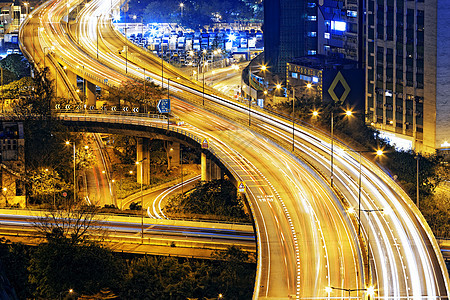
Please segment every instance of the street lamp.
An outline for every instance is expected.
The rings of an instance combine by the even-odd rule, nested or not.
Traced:
[[[143,16],[141,16],[139,17],[141,20],[141,41],[143,41],[144,35],[144,29]],[[137,15],[133,15],[133,20],[136,20],[138,17]]]
[[[361,153],[364,152],[374,152],[370,150],[355,150],[351,149],[349,150],[343,150],[345,151],[349,151],[358,152],[359,156],[359,169],[358,188],[358,220],[359,218],[358,227],[358,236],[360,235],[361,219],[361,211],[365,211],[361,209],[361,194],[362,174],[362,168],[361,157],[362,157]],[[377,157],[380,156],[384,154],[383,150],[379,149],[375,152],[375,153]],[[352,212],[349,208],[349,213],[353,213]]]
[[[61,300],[62,299],[62,295],[63,293],[67,293],[71,294],[75,291],[72,289],[67,290],[69,291],[63,291],[59,293],[59,299]]]
[[[76,192],[77,188],[76,177],[76,148],[75,141],[71,144],[73,144],[73,166],[74,184],[74,203],[76,203]],[[66,145],[70,145],[70,141],[65,141]]]
[[[330,168],[331,169],[330,184],[331,188],[333,188],[334,170],[333,171],[334,157],[334,113],[334,105],[331,111],[331,149]],[[345,113],[346,116],[349,117],[353,114],[351,110],[346,110]]]
[[[204,107],[205,103],[205,75],[204,66],[207,66],[208,64],[208,63],[204,61],[204,58],[203,60],[203,73],[202,71],[203,75],[202,73],[203,79],[203,85],[202,100],[202,104]]]
[[[141,243],[143,243],[143,237],[144,233],[143,228],[143,161],[147,159],[148,158],[143,158],[142,160],[138,161],[136,161],[136,165],[140,165],[141,185],[140,184],[141,198]]]
[[[251,125],[251,105],[252,101],[251,92],[251,76],[252,72],[251,71],[252,69],[251,62],[248,66],[248,81],[249,79],[248,86],[248,90],[249,106],[248,110],[249,114],[249,128]],[[268,68],[264,65],[260,65],[259,67],[260,71],[266,71],[267,69]]]
[[[25,2],[23,3],[26,9],[26,14],[28,17],[29,11],[29,3],[27,2]]]
[[[170,77],[172,78],[168,78],[167,95],[169,103],[170,103],[170,80],[176,79],[178,80],[181,78],[179,77]],[[167,119],[168,119],[167,128],[168,130],[169,128],[169,124],[170,110],[170,106],[169,104],[169,109]]]
[[[296,86],[292,86],[291,88],[293,93],[292,108],[292,152],[296,151],[295,150],[295,124],[294,120],[295,110],[295,90]],[[311,83],[307,83],[306,87],[307,89],[311,89],[312,85]]]
[[[419,162],[420,156],[418,153],[415,157],[416,161],[416,205],[419,210]]]
[[[99,21],[100,15],[98,15],[96,16],[97,20],[97,36],[96,41],[97,51],[96,55],[97,53],[97,61],[99,57],[98,58],[99,54],[98,56],[99,40]]]
[[[184,3],[180,3],[179,5],[181,10],[181,17],[183,17],[183,15]]]

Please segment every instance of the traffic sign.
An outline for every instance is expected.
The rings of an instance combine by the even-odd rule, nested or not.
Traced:
[[[239,182],[238,187],[238,191],[241,193],[245,193],[246,190],[246,186],[244,182]]]
[[[205,138],[204,138],[201,144],[202,149],[208,149],[209,145],[208,140]]]
[[[159,112],[160,113],[169,113],[171,109],[170,100],[171,99],[162,99],[158,101],[157,108]]]

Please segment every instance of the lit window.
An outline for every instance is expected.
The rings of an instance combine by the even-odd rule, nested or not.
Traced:
[[[357,12],[355,11],[348,10],[347,12],[347,16],[350,17],[357,17]]]
[[[294,78],[298,78],[298,74],[296,73],[291,73],[291,77]]]
[[[315,55],[316,54],[316,50],[308,50],[308,55]]]
[[[317,16],[313,15],[315,16],[308,16],[308,20],[311,21],[316,21],[317,20]]]
[[[309,7],[307,8],[312,8],[316,7],[316,3],[310,2],[308,2],[307,6]]]
[[[332,30],[341,31],[346,31],[346,23],[341,21],[331,21],[331,28]]]
[[[326,39],[330,39],[330,33],[326,33],[328,32],[324,33],[324,38]]]
[[[308,34],[306,34],[310,37],[316,37],[317,36],[317,32],[308,32]]]
[[[312,82],[314,83],[318,83],[319,82],[319,78],[314,76],[312,78]]]

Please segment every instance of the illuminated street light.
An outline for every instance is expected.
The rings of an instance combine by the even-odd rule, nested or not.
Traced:
[[[144,161],[148,158],[143,158],[142,160],[138,161],[136,161],[136,165],[140,165],[140,169],[141,185],[140,189],[141,191],[141,228],[141,243],[143,243],[143,238],[144,234],[143,227],[143,161]]]
[[[319,115],[318,111],[313,111],[312,115],[315,117],[317,117]]]
[[[374,152],[370,150],[355,150],[351,149],[347,150],[344,149],[344,151],[348,151],[357,152],[359,155],[359,168],[358,189],[358,236],[360,235],[361,219],[361,211],[365,211],[361,209],[361,194],[362,174],[362,168],[361,157],[362,157],[361,153],[364,152]],[[380,156],[384,154],[383,150],[379,149],[375,152],[376,156]],[[348,209],[348,214],[353,214],[356,210],[352,207]]]
[[[331,172],[330,179],[330,184],[331,188],[333,188],[334,172],[334,127],[334,106],[333,109],[331,111],[331,148],[330,167],[330,174]],[[348,110],[345,113],[345,115],[349,117],[353,114],[352,111]]]
[[[184,3],[180,3],[179,5],[181,10],[181,17],[183,17],[183,15]]]
[[[172,77],[167,79],[168,83],[167,88],[167,97],[170,104],[170,80],[176,79],[178,80],[181,78],[179,77]],[[170,106],[169,104],[169,108],[167,116],[167,121],[168,119],[167,125],[167,129],[169,129],[170,111]]]
[[[74,184],[74,203],[76,203],[76,193],[77,189],[76,174],[76,148],[75,141],[71,144],[73,144],[73,166]],[[69,146],[71,142],[70,141],[66,141],[65,144]]]

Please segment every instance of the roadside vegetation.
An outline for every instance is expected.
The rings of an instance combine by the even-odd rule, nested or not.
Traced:
[[[236,187],[228,180],[213,180],[215,181],[206,182],[198,184],[196,188],[190,191],[185,194],[181,194],[171,197],[164,209],[164,213],[170,218],[199,219],[205,219],[226,221],[235,222],[251,222],[251,217],[249,212],[245,210],[244,198],[240,195],[238,195]]]
[[[143,255],[130,255],[114,253],[101,244],[82,239],[75,243],[69,238],[61,235],[57,232],[37,247],[26,246],[19,243],[12,243],[1,237],[0,242],[0,259],[2,263],[4,276],[10,280],[0,285],[0,293],[6,291],[11,295],[11,299],[147,299],[175,300],[196,299],[216,299],[220,293],[227,299],[244,300],[252,298],[256,269],[255,258],[235,247],[213,253],[212,260]]]

